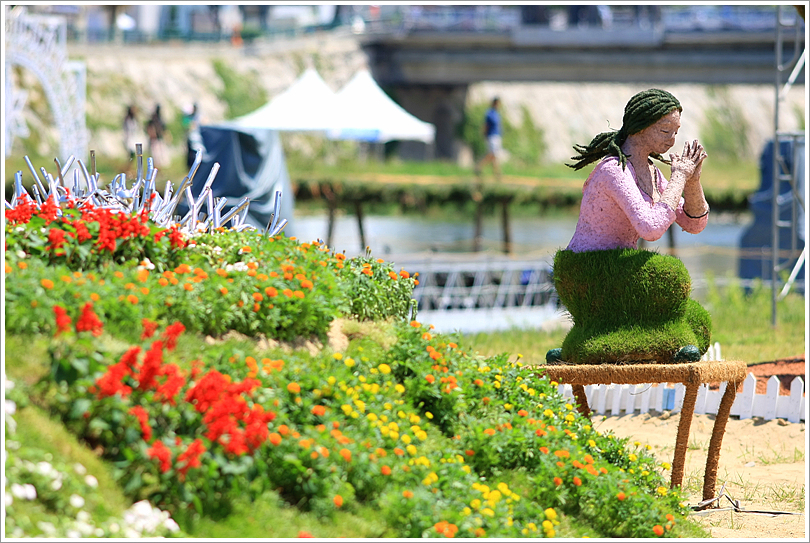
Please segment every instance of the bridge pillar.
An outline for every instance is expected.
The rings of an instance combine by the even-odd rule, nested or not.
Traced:
[[[408,112],[422,120],[434,124],[436,129],[433,153],[434,158],[451,160],[456,161],[462,144],[456,140],[456,128],[463,118],[468,88],[468,84],[457,84],[453,85],[443,84],[398,84],[390,87],[398,102]],[[402,158],[413,158],[422,144],[415,142],[404,142],[400,142],[399,153]]]

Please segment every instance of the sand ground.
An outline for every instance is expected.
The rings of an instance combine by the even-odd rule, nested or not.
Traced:
[[[742,420],[732,417],[728,422],[722,444],[717,481],[717,491],[725,484],[725,493],[738,502],[741,509],[748,511],[782,511],[800,514],[780,515],[769,515],[719,510],[694,513],[692,517],[708,528],[714,538],[807,539],[806,492],[806,452],[807,436],[804,423],[788,423],[783,420],[766,421],[760,418]],[[653,454],[661,461],[672,462],[680,414],[639,414],[620,416],[593,415],[594,428],[600,431],[612,430],[618,437],[628,437],[631,444],[638,440],[641,447],[650,446]],[[702,500],[702,489],[707,450],[714,422],[714,415],[694,415],[692,422],[686,459],[683,488],[691,506]],[[724,497],[719,505],[720,509],[731,507],[731,502]]]

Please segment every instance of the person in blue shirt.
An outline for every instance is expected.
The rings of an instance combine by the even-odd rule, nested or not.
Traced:
[[[492,99],[491,105],[486,114],[483,129],[483,133],[486,139],[487,145],[487,153],[475,166],[476,175],[480,176],[484,165],[491,163],[496,180],[500,178],[500,168],[499,161],[502,149],[502,130],[500,113],[498,111],[500,100],[497,96]]]

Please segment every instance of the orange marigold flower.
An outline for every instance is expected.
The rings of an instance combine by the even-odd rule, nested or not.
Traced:
[[[343,506],[344,501],[342,497],[343,496],[338,495],[334,496],[333,501],[334,505],[339,508]]]
[[[228,293],[228,289],[225,287],[221,287],[219,290],[222,295],[226,295]]]
[[[139,299],[134,295],[131,294],[126,297],[126,300],[130,303],[134,305],[138,303]]]
[[[273,297],[277,296],[278,292],[276,288],[272,287],[266,287],[265,290],[265,294],[269,297]]]
[[[298,290],[295,290],[293,293],[294,297],[296,297],[302,299],[306,296],[305,295],[302,291]]]
[[[248,253],[252,252],[252,250],[250,246],[244,246],[239,250],[243,253]]]
[[[311,410],[312,414],[313,414],[317,416],[321,416],[325,415],[326,410],[325,406],[321,405],[315,405],[317,406],[313,406]]]
[[[256,302],[261,302],[263,299],[263,297],[261,293],[255,292],[251,294],[253,298]]]
[[[292,297],[293,296],[293,292],[291,289],[287,288],[282,291],[283,294],[288,297]]]
[[[294,382],[287,384],[287,390],[292,393],[297,395],[300,391],[300,385]]]
[[[393,452],[398,456],[403,456],[405,453],[405,451],[400,448],[396,447]]]
[[[474,450],[468,449],[465,452],[466,455],[469,456],[473,456],[475,454]]]
[[[431,384],[435,382],[435,378],[432,374],[428,374],[425,378]]]
[[[660,525],[655,525],[653,528],[653,533],[654,531],[655,535],[659,537],[663,535],[664,531],[664,528]]]
[[[583,458],[587,464],[592,464],[594,463],[594,459],[593,458],[590,454],[586,454]]]
[[[12,272],[12,268],[6,261],[5,266],[5,273],[8,274]]]
[[[421,323],[415,320],[410,322],[410,326],[417,328],[421,327]]]
[[[164,287],[168,285],[169,283],[169,282],[166,278],[162,277],[158,280],[159,285],[164,286]]]
[[[484,430],[484,433],[491,436],[495,434],[496,432],[496,430],[492,428],[488,428]]]
[[[555,450],[554,455],[560,458],[566,458],[570,457],[570,453],[566,450]]]
[[[549,449],[547,447],[543,446],[538,449],[545,454],[547,454],[549,453]]]
[[[575,476],[573,479],[573,484],[576,486],[581,486],[582,482],[580,478]]]
[[[389,271],[388,273],[389,277],[393,280],[397,280],[398,279],[398,275],[394,272],[393,271]]]
[[[352,457],[352,455],[351,451],[345,448],[344,448],[339,451],[339,454],[343,457],[345,461],[350,462]]]
[[[410,276],[409,272],[408,272],[404,270],[400,271],[400,276],[407,279],[407,278],[411,277]]]
[[[53,281],[49,279],[42,279],[40,282],[42,287],[46,289],[51,289],[55,286],[54,285]]]
[[[436,360],[440,358],[441,358],[442,354],[437,351],[433,351],[429,355],[431,359]]]
[[[312,281],[308,280],[309,279],[305,279],[301,281],[301,287],[310,289],[313,288],[314,285],[313,285]]]
[[[123,278],[124,276],[123,272],[119,271],[115,271],[113,275],[117,278]]]
[[[185,283],[183,286],[184,289],[188,291],[194,290],[193,289],[193,285],[189,283]]]
[[[557,461],[556,464],[558,467],[563,468],[565,467],[565,464],[561,461]]]
[[[401,494],[407,499],[409,499],[413,497],[414,496],[413,492],[409,491],[410,490],[406,490]]]
[[[671,522],[673,522],[675,521],[675,517],[671,514],[667,514],[666,517],[667,520]]]
[[[559,477],[554,477],[553,481],[555,485],[556,486],[560,486],[563,482],[561,478]]]
[[[287,426],[283,424],[279,426],[278,431],[282,436],[284,436],[288,435],[290,431],[288,426]]]
[[[385,465],[384,464],[381,468],[381,471],[382,475],[387,476],[389,476],[391,473],[391,469],[389,466]]]
[[[228,273],[227,271],[221,268],[218,268],[216,271],[217,275],[221,276],[222,277],[226,277]]]
[[[528,416],[528,412],[526,410],[520,409],[517,414],[522,417],[526,417]]]
[[[616,497],[620,501],[624,501],[626,498],[626,496],[624,492],[619,492]]]

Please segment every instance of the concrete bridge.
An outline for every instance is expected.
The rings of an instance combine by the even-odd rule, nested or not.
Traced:
[[[669,31],[659,25],[646,28],[631,26],[607,29],[596,27],[573,27],[562,31],[541,26],[519,25],[504,30],[474,32],[434,30],[418,30],[405,33],[392,30],[370,31],[360,41],[368,56],[370,69],[377,82],[392,92],[403,107],[421,119],[435,124],[437,131],[434,153],[437,158],[455,158],[454,127],[461,120],[469,84],[482,81],[539,82],[638,82],[652,85],[673,83],[738,84],[774,84],[776,76],[776,32],[773,28],[760,30]],[[804,31],[783,34],[783,60],[790,59],[804,50]]]

